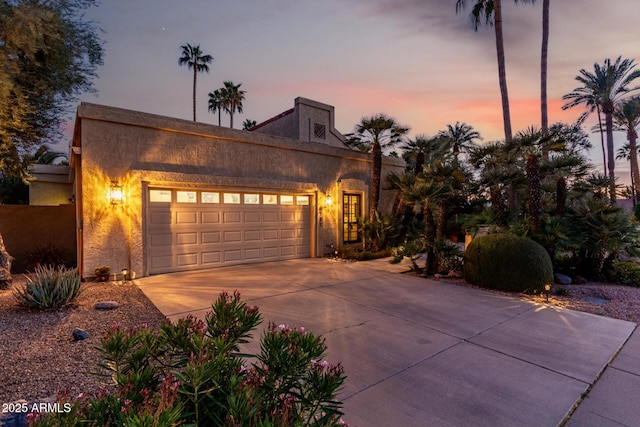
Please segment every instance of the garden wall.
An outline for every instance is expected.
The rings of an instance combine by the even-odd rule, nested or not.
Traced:
[[[29,254],[39,248],[50,248],[62,251],[65,257],[75,266],[76,258],[75,205],[70,204],[55,206],[4,205],[0,205],[0,234],[2,234],[7,252],[15,258],[12,268],[12,272],[22,272],[28,266]]]

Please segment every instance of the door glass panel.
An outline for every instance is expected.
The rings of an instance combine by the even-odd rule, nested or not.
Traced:
[[[224,193],[223,199],[225,204],[240,204],[240,193]]]
[[[352,194],[343,194],[343,243],[353,243],[360,242],[360,234],[358,231],[358,218],[361,214],[361,196]]]
[[[244,194],[244,204],[258,204],[260,203],[259,194]]]
[[[206,204],[211,203],[220,203],[220,199],[219,194],[218,192],[202,192],[201,195],[201,202]]]
[[[161,190],[153,189],[149,191],[149,198],[150,202],[171,202],[171,190]]]
[[[176,194],[176,199],[178,203],[196,203],[197,201],[197,192],[195,191],[177,191]]]
[[[293,205],[293,196],[289,195],[281,195],[280,197],[280,201],[281,205]]]
[[[298,205],[302,205],[306,206],[309,205],[309,196],[296,196],[296,204]]]
[[[268,205],[277,205],[278,202],[277,195],[271,194],[265,194],[261,197],[263,197],[263,204]]]

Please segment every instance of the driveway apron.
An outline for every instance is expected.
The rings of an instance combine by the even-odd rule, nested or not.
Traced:
[[[425,279],[399,273],[407,270],[406,265],[390,265],[387,260],[354,263],[332,262],[325,259],[298,259],[286,261],[159,275],[136,280],[137,284],[162,313],[174,320],[189,314],[203,318],[220,292],[238,290],[249,305],[258,305],[265,320],[254,336],[256,340],[269,322],[301,326],[326,338],[328,361],[342,363],[348,377],[339,397],[344,403],[344,419],[352,426],[554,426],[563,423],[573,413],[568,425],[602,425],[602,418],[624,425],[634,417],[637,426],[640,415],[637,405],[614,402],[623,409],[612,407],[605,399],[621,380],[635,397],[640,390],[640,360],[632,349],[620,352],[620,360],[608,367],[635,329],[634,323],[526,302],[514,297]],[[640,341],[634,337],[628,345],[640,348]],[[247,350],[258,351],[256,343]],[[571,424],[575,417],[584,421]]]

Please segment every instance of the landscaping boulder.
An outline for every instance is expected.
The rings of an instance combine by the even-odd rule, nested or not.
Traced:
[[[8,289],[12,283],[11,268],[11,264],[14,259],[6,250],[1,233],[0,235],[0,289]]]
[[[74,341],[80,341],[89,338],[89,333],[79,328],[75,328],[72,333]]]
[[[554,275],[554,279],[555,283],[564,285],[568,285],[572,283],[572,279],[568,276],[564,275],[560,273],[555,273]]]
[[[100,310],[111,310],[115,309],[119,306],[118,302],[114,301],[101,301],[97,303],[96,303],[94,307],[95,309]]]

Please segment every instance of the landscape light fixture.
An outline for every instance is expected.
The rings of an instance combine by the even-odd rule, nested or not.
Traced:
[[[124,202],[124,197],[123,186],[115,181],[112,181],[109,188],[109,200],[112,205],[120,205]]]
[[[123,282],[124,283],[128,282],[127,281],[128,269],[124,268],[126,269],[122,269],[121,274],[122,272]]]
[[[551,285],[549,284],[545,284],[544,289],[545,289],[546,301],[547,303],[549,300],[549,293],[551,289]]]

